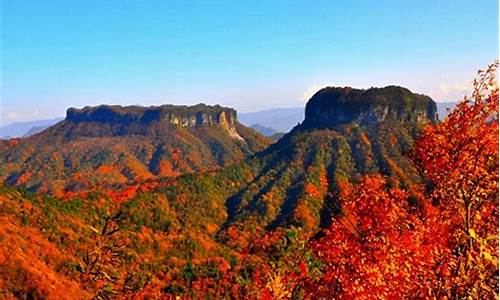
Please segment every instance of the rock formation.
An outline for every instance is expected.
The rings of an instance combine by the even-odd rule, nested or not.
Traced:
[[[437,122],[437,111],[435,102],[428,96],[413,93],[406,88],[395,86],[389,86],[382,88],[371,88],[366,90],[347,87],[342,88],[336,87],[326,87],[317,92],[309,101],[306,106],[304,126],[308,128],[333,128],[339,125],[353,122],[364,125],[381,123],[386,120],[392,120],[415,123]]]
[[[149,124],[154,122],[158,122],[185,127],[191,127],[207,125],[219,125],[228,128],[234,127],[237,120],[237,111],[231,108],[226,108],[218,105],[210,106],[203,104],[198,104],[193,106],[186,106],[168,105],[144,107],[137,106],[102,105],[95,107],[85,107],[81,109],[73,108],[68,108],[67,113],[66,120],[74,123],[87,122],[102,122],[122,124],[129,124],[135,122],[145,124]]]
[[[167,131],[175,127],[180,127],[188,129],[193,129],[201,127],[212,126],[220,127],[224,129],[234,138],[241,139],[237,131],[237,114],[236,110],[217,105],[212,106],[201,104],[190,106],[167,105],[146,107],[138,106],[133,106],[103,105],[95,107],[85,107],[81,109],[69,108],[64,122],[67,127],[71,127],[71,136],[118,136],[130,134],[137,135],[163,135]]]

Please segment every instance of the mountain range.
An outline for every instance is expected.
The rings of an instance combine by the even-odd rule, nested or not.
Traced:
[[[272,273],[276,269],[296,270],[313,276],[322,269],[305,245],[321,237],[334,219],[344,212],[339,197],[345,186],[361,181],[367,175],[383,175],[390,189],[407,191],[409,204],[413,200],[412,187],[424,181],[412,157],[415,142],[425,126],[438,123],[439,109],[431,98],[398,86],[388,86],[383,88],[359,89],[347,87],[327,87],[318,91],[306,104],[303,118],[276,142],[239,122],[235,109],[201,104],[193,106],[100,106],[68,109],[65,119],[32,136],[0,141],[0,212],[2,247],[11,259],[0,258],[0,282],[5,290],[25,298],[58,298],[58,293],[70,291],[73,298],[111,298],[115,295],[144,298],[254,298],[262,270],[278,279],[281,275]],[[306,266],[296,266],[295,259],[306,259]],[[286,257],[296,257],[289,266]]]
[[[6,184],[60,196],[83,191],[124,189],[128,186],[159,180],[169,184],[168,198],[175,202],[183,202],[184,220],[192,220],[195,225],[198,219],[216,214],[217,218],[210,221],[221,226],[228,224],[238,224],[244,228],[260,227],[271,228],[293,224],[303,226],[313,231],[326,224],[336,209],[335,199],[331,197],[343,181],[351,181],[365,174],[378,173],[388,176],[393,185],[405,187],[420,180],[408,154],[421,127],[428,123],[436,123],[438,114],[435,102],[429,97],[413,93],[403,87],[390,86],[365,90],[349,88],[325,88],[317,92],[305,106],[305,119],[275,143],[255,131],[240,124],[233,109],[208,105],[143,107],[103,106],[68,109],[66,119],[31,137],[4,141],[0,146],[0,180]],[[207,199],[216,199],[222,211],[207,211],[199,206]]]
[[[239,122],[246,126],[254,129],[264,135],[276,139],[289,131],[304,119],[304,107],[297,107],[295,108],[276,108],[267,110],[245,113],[239,113]],[[14,123],[0,127],[0,138],[7,139],[7,138],[26,137],[40,132],[65,118],[55,118],[53,119]],[[439,120],[441,120],[455,107],[456,102],[436,102]]]
[[[304,107],[298,107],[296,108],[277,108],[255,112],[241,113],[239,115],[240,122],[248,126],[251,126],[255,124],[274,130],[274,133],[279,132],[285,133],[290,131],[294,126],[303,121],[304,117]]]
[[[48,289],[28,291],[53,298],[60,290],[71,291],[74,298],[87,298],[91,295],[135,294],[153,290],[163,296],[182,295],[190,286],[191,278],[217,278],[231,269],[239,287],[243,289],[256,273],[249,268],[263,257],[257,250],[241,252],[268,233],[294,229],[303,237],[310,236],[329,223],[340,207],[336,194],[341,186],[366,174],[384,174],[394,187],[406,187],[421,179],[408,154],[423,125],[437,123],[436,103],[427,96],[415,94],[403,87],[390,86],[365,90],[349,88],[325,88],[317,92],[306,105],[304,119],[275,143],[253,130],[240,124],[234,109],[208,105],[143,107],[135,106],[103,106],[68,109],[65,119],[30,137],[2,141],[0,145],[0,179],[4,185],[19,187],[0,187],[0,218],[7,227],[0,227],[5,246],[15,255],[16,267],[5,261],[1,266],[10,271],[0,274],[7,290],[28,293],[22,287],[33,281]],[[31,253],[29,258],[18,254],[14,247],[22,247]],[[44,249],[50,249],[54,255],[46,256]],[[49,284],[49,279],[65,287]],[[94,282],[107,282],[103,288]],[[36,272],[45,270],[43,276]]]
[[[25,122],[18,122],[10,124],[4,126],[0,126],[0,138],[6,139],[9,138],[16,138],[26,136],[32,134],[36,131],[40,131],[50,126],[55,124],[64,118],[55,118],[51,119],[38,120]]]

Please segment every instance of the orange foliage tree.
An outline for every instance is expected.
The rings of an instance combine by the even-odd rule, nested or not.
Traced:
[[[325,235],[313,243],[313,249],[324,264],[324,273],[320,280],[308,285],[309,297],[319,297],[349,299],[403,298],[407,296],[420,297],[431,296],[426,292],[435,288],[433,278],[441,271],[440,266],[445,263],[444,258],[449,253],[450,225],[440,221],[439,211],[428,203],[419,201],[417,197],[397,188],[387,189],[386,179],[378,175],[364,177],[358,185],[344,184],[339,196],[342,203],[342,214],[336,218]]]
[[[479,78],[474,81],[474,91],[470,97],[466,97],[442,123],[425,128],[415,150],[415,161],[426,183],[426,188],[411,187],[411,192],[395,188],[388,188],[385,178],[375,175],[363,178],[357,185],[341,184],[339,195],[342,211],[322,237],[311,243],[316,255],[324,263],[323,274],[319,280],[306,280],[305,286],[309,297],[317,297],[357,299],[396,298],[472,298],[477,299],[494,298],[498,290],[498,88],[495,75],[498,62],[479,72]]]
[[[498,279],[498,150],[499,143],[498,136],[498,84],[495,76],[498,66],[496,62],[483,71],[479,71],[477,79],[473,81],[474,91],[470,97],[465,97],[444,121],[437,125],[427,127],[416,146],[416,157],[418,165],[429,184],[429,195],[432,200],[453,211],[460,229],[455,232],[456,245],[456,255],[449,258],[453,268],[450,274],[456,274],[443,286],[456,296],[471,296],[475,298],[489,297],[497,293]]]

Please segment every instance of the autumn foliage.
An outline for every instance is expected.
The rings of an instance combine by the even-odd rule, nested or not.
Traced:
[[[450,210],[458,221],[459,229],[454,233],[457,255],[450,257],[450,263],[453,264],[452,278],[443,285],[451,294],[462,296],[471,295],[475,298],[487,297],[497,293],[498,285],[498,165],[498,149],[499,145],[498,134],[499,95],[496,74],[498,67],[498,61],[483,71],[478,71],[478,78],[473,82],[474,90],[470,97],[465,97],[444,121],[438,125],[426,128],[416,147],[416,156],[418,164],[428,182],[429,198],[437,204]]]
[[[419,136],[414,145],[407,131],[382,136],[353,123],[342,130],[319,130],[298,132],[296,138],[275,146],[286,163],[270,159],[272,172],[264,172],[269,162],[261,162],[259,156],[221,171],[182,175],[178,167],[203,158],[177,150],[155,162],[153,170],[166,178],[152,178],[136,160],[124,158],[123,163],[111,161],[74,174],[71,179],[77,188],[73,192],[65,190],[63,182],[56,181],[57,197],[48,196],[55,190],[46,186],[46,193],[33,194],[17,188],[0,186],[0,298],[99,299],[492,299],[498,296],[498,92],[496,63],[479,73],[473,84],[474,92],[463,100],[442,122],[415,129]],[[91,189],[94,180],[89,170],[96,176],[113,180],[118,185],[104,185]],[[39,177],[28,168],[17,180],[23,182]],[[388,124],[380,124],[384,130],[390,129]],[[329,223],[323,224],[324,211]],[[288,161],[288,155],[298,158]]]
[[[357,185],[343,184],[339,194],[339,200],[342,210],[324,236],[312,243],[317,256],[325,263],[324,274],[319,281],[309,282],[309,296],[313,298],[317,296],[346,299],[411,298],[492,298],[498,291],[498,88],[495,77],[496,63],[484,71],[479,72],[479,79],[474,82],[474,92],[470,98],[465,98],[441,124],[428,126],[417,143],[415,151],[415,160],[427,184],[420,188],[416,186],[408,191],[397,188],[389,188],[385,179],[377,175],[365,177]]]

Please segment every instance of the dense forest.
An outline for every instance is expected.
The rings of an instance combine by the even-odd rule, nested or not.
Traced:
[[[442,122],[437,121],[434,101],[399,87],[364,90],[329,88],[319,91],[306,105],[306,120],[273,144],[252,130],[235,123],[231,127],[203,129],[178,128],[168,133],[161,131],[109,137],[107,131],[96,137],[71,136],[70,128],[88,132],[100,126],[94,119],[87,125],[62,122],[28,139],[11,139],[0,144],[0,174],[3,182],[0,189],[0,298],[41,299],[421,299],[495,299],[498,294],[498,108],[497,62],[478,74],[473,93],[463,99]],[[43,140],[49,134],[56,136],[54,141]],[[125,127],[107,127],[112,133]],[[64,163],[74,159],[71,167]],[[126,127],[140,131],[142,127]]]

